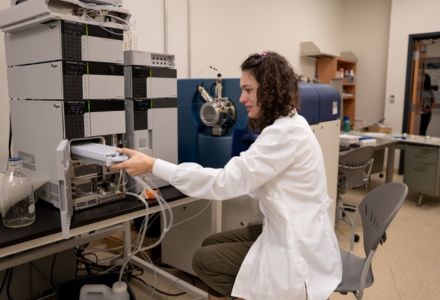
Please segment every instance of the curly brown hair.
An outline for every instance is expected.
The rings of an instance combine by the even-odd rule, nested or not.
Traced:
[[[259,84],[257,91],[257,102],[260,107],[261,116],[257,119],[253,119],[249,120],[249,124],[252,129],[260,131],[273,123],[277,119],[284,116],[293,115],[299,107],[298,84],[298,77],[295,73],[292,67],[284,57],[274,52],[264,52],[250,55],[241,65],[241,70],[250,72]]]

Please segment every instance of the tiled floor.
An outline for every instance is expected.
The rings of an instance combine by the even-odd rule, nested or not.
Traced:
[[[424,197],[423,206],[416,206],[418,194],[410,192],[404,204],[387,231],[387,241],[381,246],[377,250],[373,260],[373,269],[375,281],[370,288],[364,290],[364,300],[432,300],[440,299],[440,235],[439,231],[440,225],[440,198]],[[348,249],[349,226],[342,222],[337,224],[336,231],[341,247]],[[354,190],[344,195],[344,199],[357,203],[361,200],[365,192]],[[334,293],[330,300],[356,299],[351,295],[346,296]],[[363,255],[363,243],[357,243],[354,250],[356,254]],[[370,189],[384,182],[373,175],[372,183]],[[357,225],[357,232],[361,233],[361,227]],[[396,180],[401,180],[401,176],[395,176]]]
[[[422,207],[416,206],[417,194],[410,192],[402,208],[387,231],[388,238],[385,244],[379,247],[373,260],[373,268],[375,279],[374,285],[364,291],[364,300],[436,300],[440,298],[440,198],[425,197]],[[156,292],[140,283],[134,281],[131,285],[135,292],[138,299],[166,299],[185,300],[194,298],[187,295],[175,296],[169,296]],[[149,283],[166,292],[172,294],[182,292],[177,285],[157,279],[153,276],[147,274],[142,277]],[[350,232],[350,228],[346,223],[340,222],[336,224],[336,232],[342,248],[349,249],[348,239]],[[356,203],[360,201],[365,194],[362,190],[353,190],[343,195],[345,201]],[[177,275],[184,280],[202,287],[202,283],[190,276],[176,270],[168,269],[168,271]],[[331,296],[331,300],[355,299],[353,295],[341,295],[334,292]],[[378,177],[373,175],[370,190],[384,181]],[[362,256],[363,252],[362,243],[355,243],[355,253]],[[361,228],[357,225],[357,232],[361,234]],[[397,180],[402,179],[396,175]]]

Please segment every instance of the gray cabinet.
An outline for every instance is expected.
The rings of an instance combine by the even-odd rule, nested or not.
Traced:
[[[408,144],[405,147],[405,163],[403,180],[411,190],[427,195],[440,196],[440,181],[439,183],[440,175],[440,147],[425,146]],[[418,202],[421,203],[421,197]]]

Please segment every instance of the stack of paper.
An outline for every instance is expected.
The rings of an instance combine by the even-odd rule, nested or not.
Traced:
[[[369,136],[361,136],[359,139],[360,144],[363,145],[369,145],[376,144],[376,139]]]
[[[343,145],[348,146],[354,144],[359,144],[359,140],[360,136],[354,135],[344,134],[340,134],[340,145]]]

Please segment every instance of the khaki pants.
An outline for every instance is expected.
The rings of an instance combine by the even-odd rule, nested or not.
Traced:
[[[219,297],[224,296],[230,296],[232,291],[236,276],[245,257],[250,248],[262,231],[262,225],[254,225],[249,227],[218,233],[210,236],[204,240],[202,247],[195,252],[192,263],[192,267],[195,272],[204,283],[208,285],[209,289],[209,294]]]

